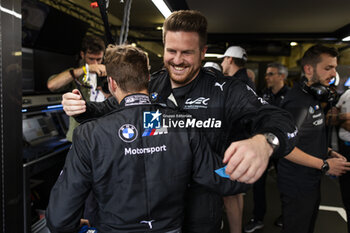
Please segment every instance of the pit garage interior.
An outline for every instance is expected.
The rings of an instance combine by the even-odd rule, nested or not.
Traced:
[[[3,232],[45,232],[42,217],[47,204],[49,192],[61,169],[70,143],[64,139],[69,122],[61,107],[61,94],[53,94],[45,87],[48,77],[75,64],[82,39],[86,34],[95,34],[104,38],[106,42],[119,43],[123,34],[127,42],[145,50],[150,58],[151,72],[161,69],[163,49],[161,27],[165,17],[151,0],[109,0],[103,2],[106,6],[107,20],[102,19],[99,7],[93,7],[95,1],[82,0],[0,0],[0,123],[1,173],[0,186],[2,198],[0,224]],[[316,43],[320,43],[338,48],[340,54],[338,61],[339,82],[337,90],[341,94],[346,88],[344,84],[350,76],[350,45],[347,38],[350,34],[350,1],[346,0],[263,1],[225,0],[218,1],[200,0],[164,0],[170,11],[189,9],[201,11],[208,18],[208,49],[205,61],[222,62],[216,55],[223,54],[230,45],[237,45],[246,49],[248,56],[247,68],[252,69],[256,75],[255,83],[258,91],[265,88],[264,74],[268,63],[277,61],[287,66],[289,70],[288,84],[292,85],[300,76],[299,60],[307,49]],[[315,233],[345,233],[347,220],[342,205],[337,178],[325,176],[323,180],[321,209],[316,225]],[[272,223],[281,211],[276,183],[275,172],[270,170],[267,182],[268,207],[264,228],[258,232],[279,233],[280,229]],[[250,220],[252,209],[252,195],[249,191],[245,196],[245,203],[243,224]],[[332,147],[337,148],[336,140],[332,140]],[[229,232],[226,225],[222,232]]]

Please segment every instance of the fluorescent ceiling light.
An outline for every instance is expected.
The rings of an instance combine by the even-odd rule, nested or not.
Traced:
[[[21,14],[17,13],[16,12],[0,6],[0,11],[7,13],[16,17],[20,19],[22,18]]]
[[[297,46],[299,44],[296,42],[290,42],[290,46]]]
[[[206,57],[212,57],[221,58],[222,56],[222,54],[207,53],[206,53],[205,56]]]
[[[165,4],[163,0],[152,0],[152,1],[154,4],[163,15],[166,19],[171,13],[171,12],[167,5]]]
[[[350,36],[348,36],[344,38],[343,37],[342,41],[350,41]]]

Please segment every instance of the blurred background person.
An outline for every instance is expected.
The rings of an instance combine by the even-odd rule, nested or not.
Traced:
[[[251,69],[247,69],[247,74],[250,79],[254,85],[255,87],[255,76],[256,76],[254,71]]]
[[[266,101],[275,106],[280,107],[281,102],[284,98],[290,89],[285,83],[288,76],[288,69],[280,63],[274,62],[276,63],[269,63],[266,70],[265,77],[267,88],[263,93],[262,98]],[[245,225],[244,230],[246,232],[253,232],[264,227],[264,223],[263,222],[267,207],[266,198],[266,190],[265,188],[268,171],[272,164],[273,164],[276,169],[278,160],[271,156],[270,162],[267,168],[264,173],[258,181],[254,183],[253,188],[253,202],[254,200],[253,216],[247,224]],[[275,224],[277,226],[282,227],[282,218],[281,216],[276,219]]]
[[[78,88],[86,100],[100,102],[106,99],[109,95],[106,79],[102,82],[99,82],[98,77],[106,77],[106,69],[104,64],[102,64],[105,50],[105,42],[100,38],[93,35],[88,35],[83,38],[80,54],[81,59],[77,68],[70,68],[58,74],[53,75],[48,79],[47,84],[48,89],[53,92],[66,92]],[[72,141],[72,136],[74,128],[80,124],[74,120],[74,118],[70,117],[69,128],[66,136],[68,141]]]
[[[245,66],[248,58],[245,49],[239,46],[231,46],[225,51],[224,55],[220,57],[223,58],[221,65],[222,67],[222,71],[225,76],[231,76],[240,80],[249,86],[254,90],[255,90],[255,86],[254,84],[248,76],[246,67]]]
[[[346,157],[347,161],[350,161],[350,89],[347,89],[340,97],[335,107],[332,109],[331,114],[335,117],[333,123],[339,126],[338,135],[339,140],[338,141],[339,152]],[[348,233],[350,233],[350,178],[350,174],[349,172],[339,177],[339,181],[341,194],[348,221],[347,222]]]
[[[247,71],[245,67],[247,60],[247,56],[246,52],[242,47],[238,46],[230,46],[221,57],[223,58],[221,65],[223,74],[230,77],[235,78],[241,81],[247,85],[255,91],[255,85],[248,76]],[[242,233],[242,227],[243,207],[244,205],[243,194],[236,194],[238,195],[224,197],[224,203],[227,217],[230,229],[230,233]]]
[[[307,50],[301,60],[301,66],[304,76],[301,78],[300,83],[296,83],[293,87],[287,94],[281,105],[281,106],[293,115],[298,131],[296,146],[290,154],[279,160],[278,165],[278,186],[281,193],[283,222],[282,233],[313,233],[317,217],[321,198],[320,189],[322,174],[329,174],[339,176],[350,170],[350,163],[346,161],[345,157],[329,148],[327,144],[327,139],[325,118],[321,102],[328,102],[330,97],[328,88],[332,79],[336,76],[336,72],[338,51],[334,48],[321,45],[314,45]]]

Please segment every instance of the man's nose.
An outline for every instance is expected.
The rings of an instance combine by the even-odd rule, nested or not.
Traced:
[[[332,76],[335,77],[336,77],[336,69],[334,69],[336,68],[332,69]]]
[[[91,59],[91,64],[98,64],[98,63],[97,59]]]
[[[174,64],[181,64],[182,62],[182,54],[180,53],[176,53],[174,59],[173,60]]]

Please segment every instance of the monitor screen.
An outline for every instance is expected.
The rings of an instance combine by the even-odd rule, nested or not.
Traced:
[[[28,119],[23,119],[22,123],[23,129],[23,136],[26,141],[31,144],[34,144],[41,139],[46,138],[50,138],[54,136],[58,135],[58,133],[51,119],[51,118],[43,116],[35,116],[37,117],[26,118]]]

